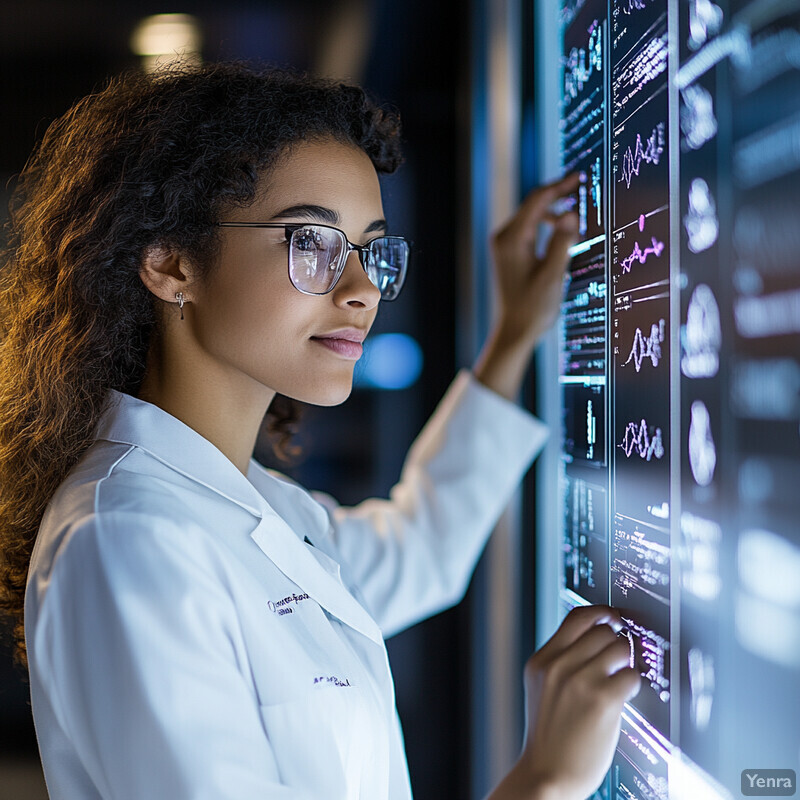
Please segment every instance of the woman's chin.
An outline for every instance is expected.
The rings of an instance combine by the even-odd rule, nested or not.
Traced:
[[[307,404],[322,407],[330,407],[339,405],[349,398],[353,387],[352,375],[346,380],[334,380],[315,387],[305,387],[300,391],[287,394],[294,399]]]

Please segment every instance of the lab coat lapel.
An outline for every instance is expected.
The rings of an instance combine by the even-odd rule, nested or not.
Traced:
[[[269,510],[250,536],[266,556],[289,578],[329,613],[378,644],[382,644],[382,634],[374,620],[338,579],[331,574],[319,563],[310,550],[280,516]]]

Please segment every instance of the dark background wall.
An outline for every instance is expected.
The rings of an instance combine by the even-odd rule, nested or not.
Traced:
[[[441,2],[374,0],[209,3],[189,0],[176,9],[147,2],[4,0],[0,12],[0,215],[4,215],[8,194],[34,143],[50,122],[82,96],[101,86],[105,76],[140,63],[130,49],[129,38],[139,19],[151,14],[180,11],[197,17],[203,34],[202,57],[259,59],[351,78],[400,110],[404,124],[406,164],[384,182],[384,203],[393,231],[407,235],[414,242],[413,270],[401,300],[382,308],[373,333],[402,331],[417,339],[425,355],[421,376],[413,386],[395,392],[357,388],[347,403],[335,409],[307,409],[300,437],[306,451],[295,467],[283,469],[309,487],[327,491],[348,505],[370,496],[385,496],[398,475],[405,451],[460,366],[455,359],[456,259],[469,232],[459,229],[460,199],[467,196],[469,13]],[[469,628],[467,603],[395,637],[388,642],[416,800],[462,798],[469,795]],[[44,796],[26,686],[12,666],[9,637],[3,632],[0,649],[0,799],[31,800]],[[270,463],[267,443],[260,440],[255,456]]]

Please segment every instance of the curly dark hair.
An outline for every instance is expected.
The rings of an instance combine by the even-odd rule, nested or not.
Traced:
[[[215,224],[225,209],[254,202],[258,180],[293,142],[330,137],[363,149],[379,173],[392,173],[400,163],[400,129],[398,113],[375,104],[361,88],[292,71],[238,63],[172,67],[150,75],[132,71],[110,80],[102,91],[83,98],[50,126],[20,176],[10,206],[6,248],[0,272],[0,610],[13,621],[17,663],[27,667],[24,633],[24,596],[31,553],[45,507],[62,480],[89,446],[109,388],[136,395],[143,379],[151,337],[160,333],[159,302],[138,276],[146,249],[159,244],[186,254],[198,268],[201,281],[213,268],[219,243]],[[266,416],[279,456],[284,450],[297,415],[290,399],[278,396]]]

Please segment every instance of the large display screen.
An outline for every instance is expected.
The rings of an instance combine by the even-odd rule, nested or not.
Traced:
[[[563,529],[562,606],[609,602],[622,610],[632,662],[643,675],[643,690],[625,709],[620,743],[602,795],[618,800],[788,795],[784,784],[758,782],[790,777],[800,758],[800,0],[566,0],[560,8],[560,145],[562,170],[582,175],[573,203],[580,216],[580,241],[571,251],[570,279],[560,317],[561,491]]]

